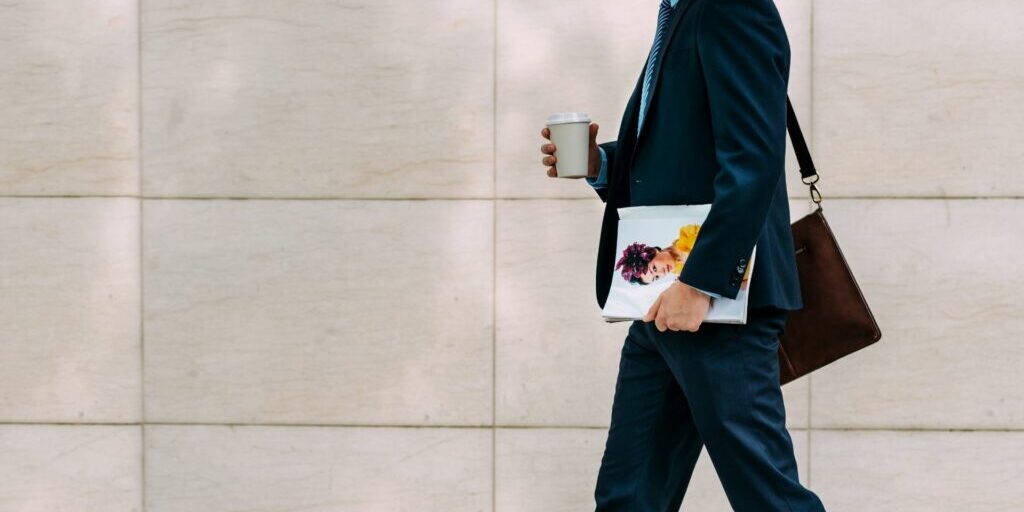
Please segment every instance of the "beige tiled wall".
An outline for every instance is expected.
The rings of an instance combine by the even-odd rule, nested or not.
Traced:
[[[538,149],[544,116],[555,110],[584,109],[601,125],[600,141],[612,140],[653,36],[658,2],[651,0],[362,0],[320,1],[20,0],[0,5],[3,113],[0,117],[0,483],[0,510],[35,511],[534,511],[587,510],[591,504],[625,325],[600,322],[591,279],[603,205],[584,182],[546,178]],[[1024,497],[1014,479],[1024,464],[1024,349],[1020,348],[1024,239],[1019,133],[1024,127],[1023,4],[1017,1],[777,0],[792,46],[791,96],[819,163],[825,210],[884,332],[883,342],[784,389],[802,480],[819,493],[830,511],[1016,511]],[[683,510],[729,510],[711,466],[703,456]],[[791,151],[788,178],[794,218],[810,210]]]
[[[924,196],[935,197],[1021,196],[1024,192],[1024,174],[1018,171],[1024,152],[1018,135],[1024,123],[1024,56],[1019,49],[1024,45],[1024,2],[1013,0],[954,1],[944,0],[814,0],[814,139],[822,167],[832,171],[828,189],[837,194],[888,197]]]
[[[468,0],[345,0],[337,2],[271,0],[257,3],[242,1],[161,0],[142,2],[143,192],[149,197],[275,197],[386,198],[491,197],[493,189],[494,62],[494,4]]]
[[[269,426],[161,425],[145,429],[147,512],[183,512],[241,510],[278,511],[330,511],[343,510],[413,512],[428,510],[489,510],[491,506],[492,433],[486,429],[304,426],[283,427]]]

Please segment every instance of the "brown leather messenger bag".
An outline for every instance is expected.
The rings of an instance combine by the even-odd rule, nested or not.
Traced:
[[[882,334],[823,214],[821,195],[816,186],[819,177],[797,120],[792,104],[787,96],[787,126],[800,168],[801,181],[809,187],[812,200],[817,206],[816,210],[792,224],[796,260],[804,308],[789,312],[779,347],[780,379],[782,384],[792,381],[879,340]]]

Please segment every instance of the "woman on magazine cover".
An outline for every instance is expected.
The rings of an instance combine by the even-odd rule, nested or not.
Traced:
[[[688,224],[680,227],[679,237],[664,249],[659,246],[650,246],[640,242],[633,243],[625,248],[621,257],[616,264],[616,269],[621,271],[622,278],[632,284],[646,285],[656,281],[670,273],[677,277],[681,274],[684,265],[699,232],[700,226],[696,224]],[[746,289],[752,267],[748,267],[742,280],[741,289]]]

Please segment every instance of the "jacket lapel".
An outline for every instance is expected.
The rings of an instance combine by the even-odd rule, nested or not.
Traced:
[[[651,85],[651,89],[648,93],[649,99],[644,109],[643,115],[645,120],[651,105],[653,102],[654,95],[661,78],[661,71],[664,61],[664,55],[672,40],[673,36],[680,21],[689,7],[693,4],[694,0],[679,0],[671,16],[664,41],[659,49],[659,53],[656,60],[656,66],[654,79]],[[645,128],[649,123],[645,122],[641,127],[636,142],[638,143],[640,138],[646,132]],[[640,76],[642,77],[646,72],[646,64]],[[636,144],[633,145],[635,150]]]

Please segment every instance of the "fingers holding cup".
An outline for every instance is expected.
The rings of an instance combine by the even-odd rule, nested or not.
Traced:
[[[543,165],[548,166],[546,173],[548,177],[557,177],[557,170],[555,166],[557,159],[554,155],[556,148],[554,144],[549,143],[541,145],[541,151],[545,156],[542,157],[541,162]]]

